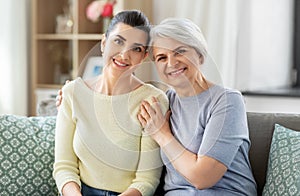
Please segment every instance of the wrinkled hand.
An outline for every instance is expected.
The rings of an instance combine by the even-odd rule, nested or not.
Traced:
[[[59,89],[57,93],[56,100],[56,104],[57,110],[61,104],[63,96],[62,95],[62,89]],[[66,84],[70,82],[68,79],[65,83]]]
[[[144,128],[144,131],[151,136],[154,140],[159,141],[163,135],[171,134],[170,126],[169,124],[169,120],[171,112],[170,110],[169,110],[164,117],[163,113],[162,113],[159,101],[154,97],[152,97],[152,101],[153,103],[151,106],[149,102],[145,101],[142,102],[141,107],[140,114],[138,114],[138,118],[140,122]]]

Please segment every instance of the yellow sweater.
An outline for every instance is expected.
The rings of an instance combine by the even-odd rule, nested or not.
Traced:
[[[159,148],[155,141],[142,132],[142,128],[137,118],[141,101],[146,100],[150,101],[152,96],[159,97],[164,114],[168,108],[168,99],[164,93],[150,85],[146,84],[127,94],[112,96],[102,94],[95,92],[88,87],[80,77],[63,87],[63,100],[58,113],[56,125],[55,148],[55,159],[53,175],[60,193],[64,184],[73,180],[81,186],[81,181],[90,186],[100,189],[118,192],[123,192],[130,187],[138,190],[144,195],[152,195],[158,185],[161,172],[162,164],[159,152]]]

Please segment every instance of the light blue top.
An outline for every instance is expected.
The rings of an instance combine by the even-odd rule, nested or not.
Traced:
[[[223,163],[228,169],[222,179],[209,189],[201,190],[197,189],[175,170],[163,152],[161,152],[163,161],[166,166],[165,186],[164,187],[167,196],[194,195],[200,196],[223,195],[221,196],[234,195],[239,195],[256,196],[256,184],[252,174],[248,154],[250,144],[245,106],[241,93],[235,90],[225,88],[216,85],[211,87],[207,90],[195,96],[187,97],[179,97],[174,90],[167,91],[170,103],[172,114],[170,119],[173,133],[180,143],[190,151],[199,155],[205,155],[213,158]]]

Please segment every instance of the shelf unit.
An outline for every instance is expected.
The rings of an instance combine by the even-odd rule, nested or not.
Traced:
[[[94,0],[32,0],[32,15],[31,62],[31,81],[29,111],[29,115],[36,115],[37,100],[39,100],[37,92],[54,92],[49,94],[48,98],[55,98],[58,88],[59,90],[67,79],[73,79],[77,76],[86,55],[96,44],[99,44],[102,37],[102,21],[95,23],[92,22],[86,18],[86,6]],[[118,0],[115,6],[114,12],[126,9],[141,9],[151,20],[152,4],[152,0],[143,1],[137,0]],[[63,14],[67,9],[71,14],[70,18],[73,24],[71,32],[65,33],[58,33],[56,20],[58,16]]]
[[[102,37],[102,21],[95,23],[92,22],[86,18],[85,12],[87,5],[93,0],[32,0],[32,45],[31,68],[31,90],[30,115],[35,115],[37,103],[37,91],[41,91],[56,92],[63,84],[66,79],[74,79],[77,75],[80,65],[88,51],[98,43]],[[70,20],[73,24],[71,27],[71,32],[56,32],[57,24],[56,20],[57,16],[65,14],[65,10],[69,10]],[[54,98],[57,94],[49,94],[49,98]]]

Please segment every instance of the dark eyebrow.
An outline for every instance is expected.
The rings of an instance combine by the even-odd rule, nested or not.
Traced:
[[[158,54],[154,57],[163,56],[164,56],[164,54]]]
[[[139,46],[143,47],[147,47],[144,45],[139,43],[135,43],[132,45],[136,46],[140,47]],[[124,37],[120,35],[115,35],[124,41],[127,41]]]
[[[126,41],[126,40],[123,36],[119,35],[115,35],[124,41]]]

